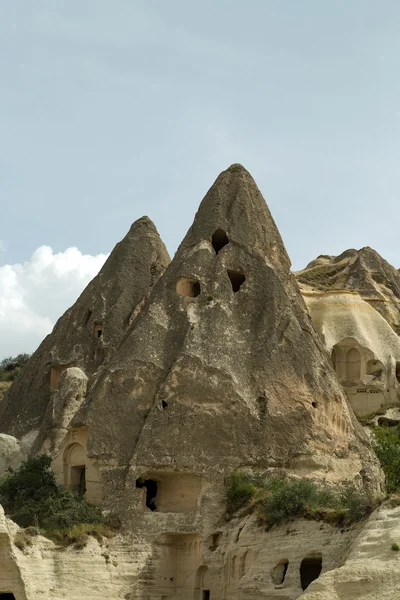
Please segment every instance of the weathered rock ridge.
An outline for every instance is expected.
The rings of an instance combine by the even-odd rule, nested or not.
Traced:
[[[376,252],[370,248],[364,248],[359,251],[348,250],[337,257],[320,256],[296,275],[314,325],[332,358],[337,374],[355,412],[362,414],[372,413],[380,407],[397,403],[399,394],[400,368],[399,308],[400,274]]]
[[[277,227],[254,180],[241,165],[234,165],[219,175],[201,203],[193,223],[171,262],[153,224],[146,217],[136,222],[100,272],[35,353],[20,379],[12,385],[0,415],[0,430],[24,440],[23,449],[30,441],[31,455],[46,449],[53,455],[53,467],[59,482],[69,488],[84,490],[86,499],[118,514],[123,524],[118,536],[101,547],[92,539],[83,551],[56,549],[50,541],[37,536],[30,547],[22,550],[15,547],[16,526],[0,515],[0,561],[16,600],[115,597],[131,600],[259,600],[294,600],[301,595],[307,568],[327,573],[343,562],[360,526],[343,530],[314,521],[301,520],[266,531],[251,513],[226,520],[227,476],[237,469],[263,476],[272,474],[305,477],[338,485],[350,481],[377,496],[382,492],[382,474],[368,440],[354,416],[319,331],[314,328]],[[396,337],[382,317],[371,310]],[[4,453],[7,461],[15,455]]]
[[[131,464],[132,483],[141,471],[156,467],[190,471],[201,477],[211,471],[241,466],[287,468],[300,473],[334,480],[363,478],[374,486],[379,480],[376,462],[347,402],[320,339],[314,330],[294,277],[289,270],[290,262],[278,231],[262,196],[250,174],[241,165],[234,165],[219,176],[203,200],[193,223],[167,270],[154,287],[149,298],[114,357],[102,372],[71,424],[75,427],[86,426],[89,432],[88,452],[117,477],[117,469]]]
[[[355,291],[378,312],[384,317],[398,335],[400,331],[400,273],[374,250],[368,246],[359,250],[350,249],[337,256],[322,255],[308,264],[305,269],[296,273],[299,283],[303,286],[323,291],[328,290],[344,290]]]
[[[52,397],[62,373],[67,367],[78,367],[90,378],[104,362],[109,361],[152,288],[169,263],[169,257],[154,225],[146,216],[134,223],[123,240],[117,244],[99,273],[88,285],[75,303],[57,322],[51,334],[47,336],[28,362],[23,373],[13,384],[6,394],[0,409],[0,431],[21,438],[26,436],[38,451],[52,425]],[[42,433],[37,437],[40,428]]]

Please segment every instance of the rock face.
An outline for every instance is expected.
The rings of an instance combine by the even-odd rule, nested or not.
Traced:
[[[168,254],[153,223],[146,216],[134,223],[125,238],[116,246],[99,273],[89,284],[73,306],[59,319],[50,335],[46,337],[26,366],[23,373],[13,384],[5,396],[0,409],[0,431],[21,438],[29,438],[34,450],[38,451],[47,434],[54,426],[52,419],[52,401],[62,372],[70,367],[77,367],[83,371],[86,377],[92,376],[102,365],[110,360],[152,288],[169,263]]]
[[[400,537],[400,507],[393,509],[383,508],[373,514],[352,545],[344,564],[338,568],[331,570],[312,583],[307,590],[301,597],[302,600],[398,600],[400,593],[400,580],[399,571],[400,559],[399,552],[391,548],[394,544],[398,545]]]
[[[0,477],[3,477],[10,468],[13,469],[18,468],[22,461],[27,457],[27,453],[19,441],[15,437],[4,434],[0,434]]]
[[[345,460],[337,456],[349,452],[348,477],[357,477],[375,464],[356,423],[321,343],[312,326],[295,280],[289,270],[290,262],[277,229],[264,200],[250,174],[241,165],[234,165],[220,175],[202,202],[193,224],[164,275],[158,282],[113,359],[102,373],[73,421],[74,427],[87,426],[89,431],[89,453],[106,465],[131,466],[135,476],[148,469],[190,470],[200,477],[209,469],[242,466],[288,468],[333,479],[342,477]]]
[[[120,256],[102,279],[94,280],[88,299],[82,302],[85,292],[39,349],[16,390],[11,389],[1,421],[9,431],[21,436],[40,428],[33,450],[48,449],[54,457],[53,466],[59,482],[84,494],[88,500],[118,514],[123,523],[120,535],[102,554],[94,541],[80,555],[68,550],[60,561],[61,553],[41,538],[20,555],[14,548],[11,531],[4,539],[5,560],[10,560],[10,546],[18,569],[14,591],[24,583],[24,599],[48,598],[117,597],[129,600],[257,600],[296,600],[314,575],[339,566],[358,530],[340,531],[322,523],[301,521],[266,532],[252,515],[226,520],[226,477],[237,468],[261,476],[275,474],[307,477],[335,484],[351,481],[376,495],[382,491],[382,476],[367,439],[352,412],[321,339],[312,324],[279,233],[264,200],[250,174],[241,165],[233,165],[219,176],[201,203],[193,223],[171,263],[162,275],[167,260],[162,244],[147,220],[138,222],[139,231],[145,230],[146,252],[138,253],[145,262],[139,277],[129,260]],[[32,375],[47,365],[47,374]],[[20,411],[16,407],[18,392],[22,400]],[[49,392],[52,368],[54,392]]]
[[[322,255],[310,263],[303,271],[299,271],[296,275],[299,282],[303,286],[322,291],[333,290],[344,290],[355,291],[377,311],[384,317],[398,335],[400,331],[400,273],[374,250],[368,246],[359,250],[350,249],[337,256]]]
[[[397,334],[398,330],[400,279],[399,273],[373,250],[367,247],[359,251],[349,250],[337,257],[320,256],[296,275],[315,327],[321,335],[327,349],[331,356],[339,378],[347,394],[354,411],[361,414],[370,413],[385,405],[397,403],[400,374],[400,339]]]

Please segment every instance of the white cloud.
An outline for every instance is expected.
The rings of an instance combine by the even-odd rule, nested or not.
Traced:
[[[0,267],[0,359],[6,356],[13,356],[22,352],[32,352],[52,329],[55,322],[76,299],[87,284],[98,272],[108,256],[102,253],[96,256],[84,255],[76,248],[69,248],[63,252],[55,253],[49,246],[41,246],[33,254],[30,260],[22,264],[6,265]]]

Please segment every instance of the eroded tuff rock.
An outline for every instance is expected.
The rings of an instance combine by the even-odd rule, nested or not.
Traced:
[[[343,530],[315,521],[298,520],[266,532],[253,514],[237,514],[232,520],[226,520],[226,476],[236,468],[262,475],[286,473],[339,483],[349,480],[375,494],[381,492],[382,476],[368,441],[354,417],[319,334],[314,329],[294,276],[290,272],[290,262],[272,217],[253,179],[241,165],[234,165],[220,175],[203,200],[193,224],[163,276],[161,242],[152,247],[145,271],[150,278],[154,256],[158,261],[157,277],[142,291],[121,279],[121,297],[131,299],[130,311],[124,311],[123,334],[104,358],[100,356],[92,371],[83,360],[72,362],[63,345],[44,345],[52,360],[47,367],[47,395],[51,366],[64,366],[53,374],[60,378],[48,400],[34,376],[26,384],[21,412],[5,413],[10,427],[13,417],[19,417],[14,430],[29,434],[44,416],[36,447],[51,449],[57,481],[84,494],[87,500],[117,513],[123,522],[119,535],[101,546],[92,538],[84,550],[57,550],[52,543],[38,535],[27,549],[16,549],[14,535],[18,528],[0,515],[0,561],[9,574],[16,600],[45,599],[119,597],[128,600],[159,599],[296,600],[304,587],[304,565],[317,560],[322,573],[339,566],[360,527]],[[93,353],[106,344],[107,318],[112,319],[116,303],[105,312],[82,303],[79,315],[65,326],[67,331],[75,324]],[[127,269],[122,258],[96,288],[98,300],[104,287],[113,290],[115,271]],[[28,392],[33,402],[39,407],[29,408]],[[79,344],[79,336],[66,350]],[[38,370],[42,363],[32,361]]]
[[[382,406],[396,403],[398,398],[400,374],[400,339],[398,334],[400,275],[394,268],[369,247],[359,251],[349,250],[337,257],[321,256],[309,264],[306,269],[296,274],[313,322],[331,356],[340,381],[355,412],[362,414],[370,413]]]
[[[393,544],[398,546],[400,537],[400,506],[394,509],[382,508],[373,514],[352,545],[344,563],[338,567],[327,572],[311,584],[305,593],[301,596],[301,600],[397,600],[400,596],[400,559],[399,552],[393,549]]]
[[[75,303],[57,322],[51,334],[47,336],[31,358],[24,371],[7,392],[0,409],[0,431],[20,438],[27,436],[34,440],[33,450],[39,450],[47,434],[54,425],[52,418],[52,399],[62,372],[69,367],[79,367],[88,378],[112,357],[133,320],[139,312],[150,291],[169,263],[169,256],[151,219],[144,217],[134,223],[125,237],[114,249],[98,274],[89,284]],[[40,436],[35,435],[40,427]]]
[[[168,268],[157,284],[115,356],[103,371],[72,423],[74,427],[87,426],[89,431],[88,454],[100,460],[105,481],[109,477],[113,500],[115,487],[134,486],[135,478],[147,471],[166,469],[191,473],[213,482],[216,491],[221,484],[221,471],[235,467],[284,468],[303,475],[314,475],[333,481],[348,479],[366,483],[376,490],[380,487],[380,474],[368,444],[350,409],[319,337],[314,330],[294,277],[289,270],[290,262],[278,231],[265,202],[250,174],[241,165],[234,165],[219,176],[203,200],[193,224]]]
[[[368,246],[359,250],[350,249],[337,256],[322,255],[308,264],[305,269],[296,273],[297,279],[304,289],[310,288],[323,291],[328,290],[346,290],[355,291],[387,320],[396,333],[400,333],[400,273],[374,250]]]

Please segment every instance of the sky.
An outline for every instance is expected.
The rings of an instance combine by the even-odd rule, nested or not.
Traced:
[[[0,3],[0,357],[32,351],[100,268],[111,249],[125,235],[133,221],[146,214],[153,219],[172,256],[191,223],[202,198],[219,173],[233,163],[240,162],[252,173],[274,216],[295,269],[300,269],[319,254],[338,254],[348,248],[373,247],[396,267],[400,267],[398,236],[400,217],[400,3],[396,0],[204,0],[200,2],[178,0],[19,0]]]

